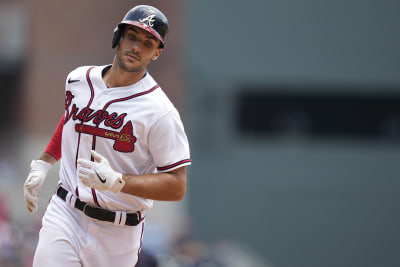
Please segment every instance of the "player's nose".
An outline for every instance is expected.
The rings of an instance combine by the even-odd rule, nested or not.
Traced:
[[[133,41],[135,42],[132,42],[130,49],[134,52],[136,53],[140,51],[140,43],[137,41]]]

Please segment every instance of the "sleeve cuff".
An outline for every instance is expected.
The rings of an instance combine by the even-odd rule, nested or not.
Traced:
[[[185,159],[169,165],[161,167],[157,167],[157,170],[160,172],[164,172],[172,170],[183,166],[190,165],[191,163],[191,159]]]

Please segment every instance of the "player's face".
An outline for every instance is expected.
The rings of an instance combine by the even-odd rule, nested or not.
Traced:
[[[163,48],[159,48],[160,41],[151,34],[144,30],[140,28],[134,26],[126,26],[121,40],[117,49],[117,62],[120,68],[125,71],[130,72],[137,72],[144,71],[147,67],[151,60],[157,60],[161,53],[162,49]]]

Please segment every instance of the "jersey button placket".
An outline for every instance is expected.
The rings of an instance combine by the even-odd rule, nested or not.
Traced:
[[[104,101],[104,99],[107,94],[105,92],[104,94],[100,94],[98,98],[95,103],[95,108],[94,106],[95,110],[97,110],[102,109],[102,105]]]

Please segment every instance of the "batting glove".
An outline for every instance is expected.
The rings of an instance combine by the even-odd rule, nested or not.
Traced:
[[[24,184],[24,198],[29,212],[33,214],[37,211],[38,207],[37,202],[38,204],[38,192],[43,183],[44,182],[48,172],[52,166],[51,164],[45,161],[41,160],[33,160],[31,163],[31,168],[28,176]]]
[[[120,192],[124,186],[125,182],[122,178],[122,174],[113,170],[110,165],[107,159],[98,153],[91,149],[91,154],[95,161],[91,161],[84,159],[78,159],[77,164],[77,168],[78,176],[84,185],[93,188],[100,190],[107,190],[116,193]]]

